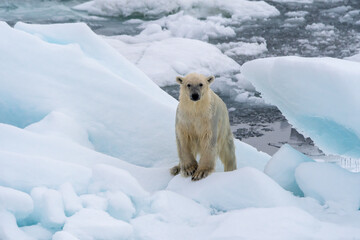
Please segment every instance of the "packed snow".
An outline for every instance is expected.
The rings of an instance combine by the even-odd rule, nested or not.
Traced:
[[[224,75],[229,77],[233,74],[239,72],[240,66],[232,59],[226,56],[216,47],[208,43],[192,39],[179,38],[169,37],[171,38],[158,39],[155,41],[148,41],[149,37],[159,33],[163,33],[159,25],[150,25],[144,31],[135,37],[121,36],[110,37],[106,39],[108,43],[115,47],[121,54],[134,63],[155,82],[160,86],[172,85],[176,84],[175,77],[181,75],[185,75],[189,72],[199,72],[208,75]],[[143,33],[150,27],[155,28],[151,34]]]
[[[195,11],[200,15],[206,15],[211,14],[215,15],[224,13],[231,16],[234,19],[261,18],[276,16],[280,14],[276,8],[263,1],[254,1],[240,0],[236,1],[226,0],[221,1],[213,0],[206,1],[202,0],[177,0],[169,2],[165,0],[144,0],[133,2],[135,1],[123,0],[113,0],[109,1],[101,0],[93,0],[74,7],[74,9],[86,11],[92,14],[110,16],[129,16],[136,13],[144,14],[146,16],[164,15],[178,11],[179,9],[187,11]]]
[[[342,208],[346,210],[360,210],[360,173],[353,173],[348,171],[333,164],[327,163],[314,163],[308,162],[300,165],[296,170],[295,176],[300,188],[302,189],[305,195],[316,199],[323,203],[325,202],[329,205],[332,204],[336,204],[336,207]]]
[[[32,25],[18,22],[13,28],[1,21],[0,34],[7,37],[0,38],[0,123],[0,193],[0,239],[51,239],[55,240],[90,239],[252,239],[356,239],[360,234],[359,193],[359,173],[350,173],[336,165],[319,165],[311,162],[293,149],[284,147],[273,158],[238,140],[235,141],[238,170],[224,173],[218,160],[216,172],[198,182],[193,182],[188,178],[170,175],[169,168],[178,162],[174,132],[174,123],[177,101],[165,93],[144,73],[126,59],[102,37],[95,34],[84,24]],[[294,196],[292,188],[284,187],[288,183],[294,184],[294,180],[306,197]],[[338,182],[322,183],[321,175]],[[167,38],[160,41],[177,42],[176,38]],[[284,179],[276,178],[281,172],[285,175]],[[335,186],[334,191],[328,190],[331,185]],[[220,53],[215,46],[212,51]],[[245,82],[244,87],[253,88]],[[240,80],[243,75],[236,74]]]
[[[241,55],[245,55],[249,56],[258,55],[262,53],[267,51],[267,47],[266,42],[264,39],[259,39],[259,41],[257,42],[249,42],[251,43],[245,42],[233,42],[218,44],[217,46],[228,56],[232,57]],[[255,41],[257,40],[256,38]]]
[[[185,14],[184,11],[179,11],[181,12],[172,15],[166,16],[157,20],[142,23],[140,27],[145,29],[149,25],[155,24],[160,25],[162,29],[166,30],[169,35],[176,37],[180,37],[193,39],[197,39],[207,41],[210,39],[215,39],[225,37],[235,37],[235,33],[234,29],[230,26],[224,26],[229,22],[225,19],[220,17],[209,17],[204,20],[197,19],[193,16]]]

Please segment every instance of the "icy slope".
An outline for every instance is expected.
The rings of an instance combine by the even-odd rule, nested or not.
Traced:
[[[95,150],[144,166],[152,166],[162,162],[176,161],[177,155],[173,142],[168,140],[174,138],[174,117],[176,102],[158,87],[144,74],[115,51],[84,24],[62,25],[54,25],[48,26],[17,24],[14,29],[1,22],[0,27],[1,36],[8,36],[0,40],[1,54],[0,59],[1,69],[0,73],[1,95],[0,121],[6,123],[20,127],[24,127],[38,121],[53,111],[58,111],[79,124],[87,133],[89,139]],[[157,131],[162,128],[169,131]],[[158,141],[152,141],[155,136]]]
[[[272,104],[276,105],[293,125],[307,136],[310,136],[320,148],[327,153],[339,154],[354,157],[360,157],[360,99],[359,95],[360,89],[360,63],[337,59],[329,58],[278,57],[278,58],[259,59],[245,63],[242,67],[242,72],[248,80],[252,82],[258,91],[260,91],[265,100]]]

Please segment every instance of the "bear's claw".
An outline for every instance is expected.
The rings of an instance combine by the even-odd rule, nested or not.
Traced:
[[[197,162],[193,162],[189,164],[188,164],[185,166],[184,166],[182,170],[183,174],[185,177],[192,176],[195,172],[196,171],[198,166]]]
[[[192,181],[197,181],[207,177],[212,171],[213,170],[205,169],[199,169],[193,174],[192,179]]]

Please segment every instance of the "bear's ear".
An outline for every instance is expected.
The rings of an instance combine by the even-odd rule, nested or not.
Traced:
[[[183,82],[183,78],[179,76],[177,78],[176,76],[176,81],[180,84],[184,83]]]
[[[214,81],[215,77],[214,76],[210,76],[208,77],[207,78],[207,82],[210,84]]]

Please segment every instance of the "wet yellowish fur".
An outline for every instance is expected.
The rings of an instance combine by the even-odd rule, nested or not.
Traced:
[[[176,117],[176,138],[179,158],[180,160],[179,164],[171,169],[171,174],[176,175],[181,171],[184,176],[192,176],[192,180],[199,180],[206,177],[214,170],[216,158],[219,156],[224,166],[224,171],[230,171],[236,169],[235,149],[234,148],[233,137],[230,128],[228,113],[225,103],[210,89],[210,85],[215,77],[207,77],[201,74],[191,73],[184,77],[177,77],[177,80],[180,85],[180,94]],[[199,100],[195,101],[191,99],[193,93],[200,95]],[[199,163],[197,163],[196,158],[199,153],[200,157]]]

